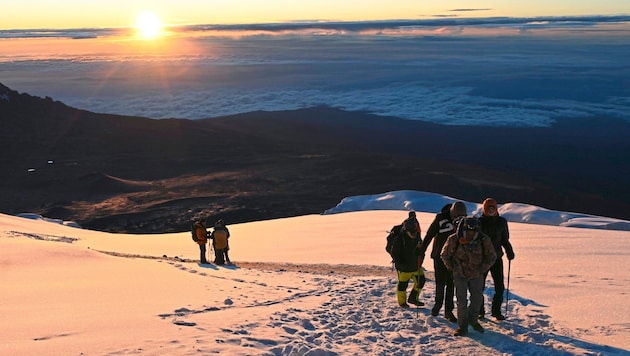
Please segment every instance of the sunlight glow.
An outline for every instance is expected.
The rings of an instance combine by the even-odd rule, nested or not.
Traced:
[[[152,39],[157,37],[161,34],[162,30],[162,23],[160,18],[155,12],[149,11],[144,11],[139,14],[136,22],[136,26],[139,36],[146,39]]]

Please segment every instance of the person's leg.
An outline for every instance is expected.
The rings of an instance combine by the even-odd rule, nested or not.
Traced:
[[[448,271],[444,266],[441,260],[435,259],[434,260],[435,284],[436,282],[435,292],[434,305],[430,313],[434,316],[438,316],[439,312],[442,307],[444,298],[444,290],[446,286],[446,282]]]
[[[501,313],[501,306],[503,302],[503,296],[505,288],[504,283],[503,267],[503,263],[502,259],[497,259],[497,262],[493,266],[490,271],[494,284],[495,293],[493,297],[492,303],[492,307],[491,312],[493,317],[497,317],[499,318],[503,317]]]
[[[446,284],[445,305],[445,316],[449,317],[453,316],[454,304],[453,300],[454,298],[455,290],[452,272],[448,271],[447,272]]]
[[[215,259],[214,263],[217,264],[224,264],[223,257],[223,250],[221,249],[214,248],[215,254]]]
[[[422,289],[426,281],[423,271],[420,270],[412,274],[413,281],[414,281],[413,285],[412,290],[409,295],[408,302],[409,303],[420,306],[424,305],[424,303],[420,302],[419,299]]]
[[[398,271],[397,294],[397,301],[400,306],[408,306],[406,302],[406,290],[408,286],[408,282],[411,277],[413,272],[406,272]]]
[[[206,245],[204,244],[199,244],[200,250],[200,263],[205,264],[207,264],[208,263],[206,257]]]
[[[455,292],[457,300],[457,313],[458,323],[459,329],[466,333],[468,325],[468,284],[466,279],[462,277],[454,277],[454,282]]]
[[[229,258],[228,253],[229,249],[227,247],[224,251],[225,261],[226,263],[230,264],[231,262]]]
[[[473,327],[476,331],[483,332],[483,328],[479,325],[478,318],[478,309],[479,311],[483,299],[483,295],[484,281],[483,276],[478,278],[469,280],[468,282],[468,286],[470,293],[470,305],[467,316],[469,322]]]

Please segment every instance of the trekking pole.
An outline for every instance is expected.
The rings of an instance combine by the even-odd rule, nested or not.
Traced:
[[[508,260],[508,271],[507,282],[506,297],[505,314],[507,315],[508,306],[509,298],[509,294],[510,276],[511,264],[511,260]]]

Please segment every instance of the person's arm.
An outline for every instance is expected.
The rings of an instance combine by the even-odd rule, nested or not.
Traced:
[[[421,250],[421,252],[424,256],[426,253],[426,251],[431,242],[436,235],[439,230],[439,224],[437,219],[435,219],[430,225],[428,230],[422,243]]]
[[[453,257],[455,252],[457,235],[454,234],[449,236],[446,242],[441,251],[440,256],[443,262],[447,269],[452,271],[454,268]]]
[[[514,253],[513,248],[509,240],[509,232],[508,225],[506,220],[504,220],[503,228],[501,230],[501,243],[506,253],[508,260],[512,260],[516,257]]]

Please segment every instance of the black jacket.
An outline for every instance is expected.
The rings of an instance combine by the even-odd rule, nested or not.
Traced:
[[[498,216],[482,216],[479,218],[481,231],[485,234],[490,237],[491,240],[498,258],[503,257],[503,247],[509,260],[514,258],[514,254],[512,246],[509,240],[509,233],[507,221],[504,217]]]
[[[440,213],[436,215],[434,220],[429,227],[425,236],[421,249],[421,253],[424,255],[431,241],[434,240],[431,254],[431,258],[434,259],[440,260],[440,253],[449,236],[455,232],[456,228],[453,224],[450,213],[451,204],[446,204],[442,209]]]
[[[392,256],[394,260],[395,267],[398,271],[405,272],[413,272],[418,270],[418,257],[421,253],[419,247],[419,243],[421,240],[418,233],[418,238],[410,238],[403,228],[393,242],[392,251]]]

